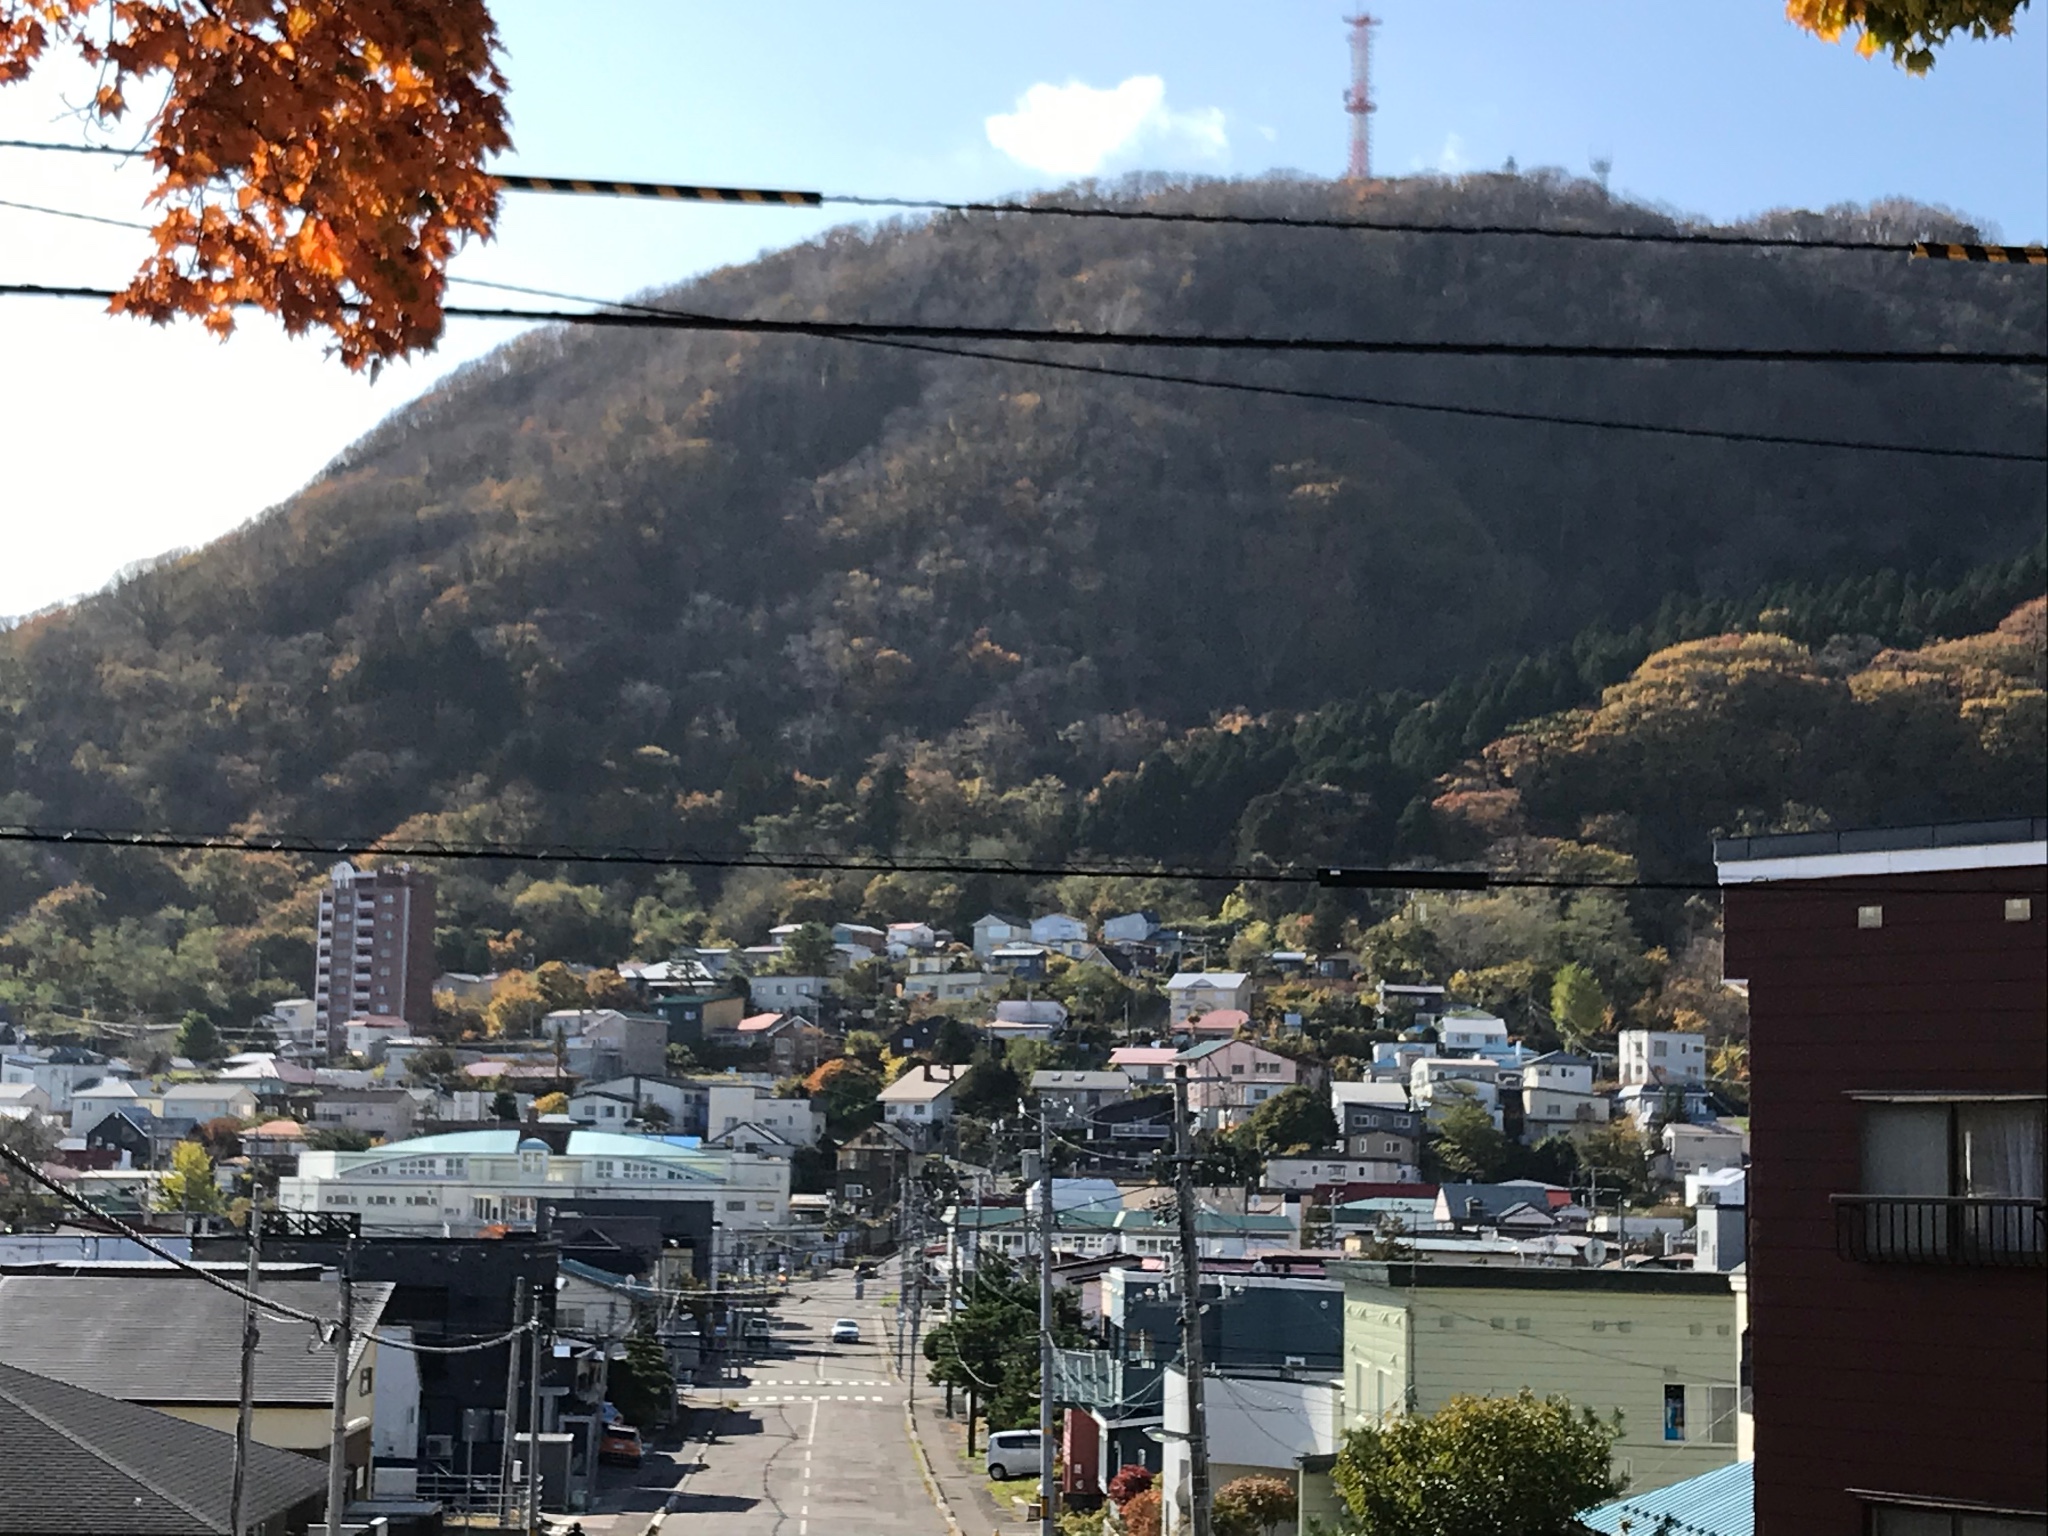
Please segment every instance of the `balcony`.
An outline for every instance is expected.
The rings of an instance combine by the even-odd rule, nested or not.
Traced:
[[[1833,1195],[1836,1217],[1836,1245],[1839,1256],[1856,1262],[1913,1264],[1958,1267],[2048,1267],[2048,1201],[2014,1198]]]

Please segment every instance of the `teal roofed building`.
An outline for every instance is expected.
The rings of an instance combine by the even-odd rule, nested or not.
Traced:
[[[1601,1536],[1755,1536],[1753,1462],[1741,1461],[1645,1493],[1624,1497],[1580,1513],[1579,1524]]]
[[[702,1147],[696,1138],[643,1136],[590,1131],[558,1125],[512,1124],[505,1127],[414,1138],[359,1151],[302,1151],[295,1174],[280,1181],[279,1204],[284,1210],[356,1215],[365,1230],[470,1235],[491,1227],[532,1227],[546,1201],[709,1202],[718,1225],[738,1232],[781,1226],[788,1220],[789,1164],[783,1159]]]

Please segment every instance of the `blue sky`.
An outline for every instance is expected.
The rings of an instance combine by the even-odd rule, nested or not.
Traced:
[[[1278,167],[1331,176],[1344,167],[1348,60],[1340,4],[1029,0],[1003,7],[885,0],[863,7],[795,0],[770,9],[681,0],[499,0],[517,145],[507,169],[933,196],[983,196],[1147,167],[1245,176]],[[1793,31],[1772,0],[1675,8],[1600,0],[1541,6],[1496,0],[1380,0],[1375,79],[1375,166],[1383,175],[1549,165],[1583,173],[1594,155],[1610,157],[1618,192],[1712,218],[1901,195],[1959,208],[2016,242],[2048,233],[2048,10],[2029,10],[2011,41],[1952,46],[1922,80]],[[252,319],[224,346],[185,326],[162,330],[101,315],[93,305],[0,299],[0,411],[8,469],[0,488],[0,614],[23,612],[99,585],[127,562],[208,539],[282,499],[378,418],[508,335],[504,326],[456,324],[439,352],[369,383]],[[619,295],[736,261],[827,228],[824,214],[510,198],[497,242],[459,257],[458,275]],[[134,267],[142,236],[0,208],[0,280],[117,283]],[[0,151],[0,198],[137,218],[145,179],[101,161]],[[0,137],[77,137],[64,103],[81,98],[82,77],[66,74],[0,90]]]

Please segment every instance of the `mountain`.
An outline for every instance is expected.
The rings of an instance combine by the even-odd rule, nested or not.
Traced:
[[[236,532],[0,635],[0,815],[49,823],[204,830],[251,824],[351,837],[410,827],[650,845],[975,849],[1202,858],[1382,857],[1461,843],[1431,812],[1432,780],[1522,720],[1589,705],[1660,645],[1802,612],[1895,647],[1987,630],[2040,587],[2041,466],[1665,437],[1249,396],[817,339],[549,328],[462,371],[352,447],[299,495]],[[2037,347],[2048,311],[2037,273],[1867,255],[1009,217],[948,217],[844,230],[649,300],[728,315],[1345,336],[1825,347]],[[2044,393],[2040,370],[1103,353],[1071,359],[1300,388],[1718,429],[2037,450]],[[1355,189],[1307,180],[1133,183],[1071,196],[1141,207],[1656,231],[1679,221],[1559,176],[1482,176]],[[0,860],[0,921],[82,878],[110,921],[205,906],[177,861],[10,851]],[[1968,224],[1937,209],[1888,205],[1756,221],[1794,235],[1971,238]],[[511,924],[520,878],[451,882],[452,942],[466,956]],[[733,922],[788,902],[751,877],[727,885]],[[271,912],[290,879],[220,901]]]

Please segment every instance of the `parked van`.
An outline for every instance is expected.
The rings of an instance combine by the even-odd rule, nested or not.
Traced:
[[[991,1433],[987,1438],[985,1467],[989,1477],[1000,1480],[1005,1479],[1040,1476],[1044,1469],[1044,1445],[1038,1431],[1006,1431]]]

